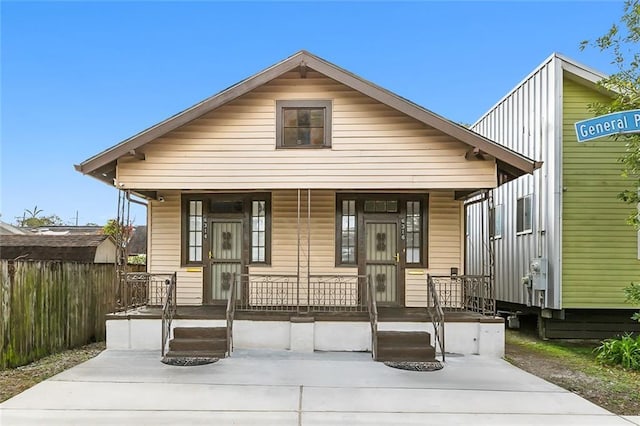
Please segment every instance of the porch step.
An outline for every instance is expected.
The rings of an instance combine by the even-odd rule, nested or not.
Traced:
[[[377,331],[378,345],[391,346],[418,346],[425,345],[430,346],[431,344],[430,333],[426,332],[421,332],[381,331]]]
[[[177,327],[173,329],[174,338],[169,341],[169,350],[165,357],[214,358],[225,358],[227,350],[227,342],[226,327]]]
[[[435,361],[435,349],[430,343],[430,333],[424,332],[387,331],[379,331],[377,334],[377,352],[376,361],[393,361],[424,362]]]
[[[179,339],[212,339],[221,338],[226,339],[226,327],[175,327],[173,330],[173,334],[174,338]]]

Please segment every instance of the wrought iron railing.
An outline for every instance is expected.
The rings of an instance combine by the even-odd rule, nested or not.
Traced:
[[[166,354],[166,349],[170,334],[172,320],[175,314],[177,306],[176,301],[176,273],[170,275],[170,278],[166,278],[164,282],[165,288],[164,296],[162,306],[162,344],[161,348],[162,356]]]
[[[309,287],[304,289],[307,296],[306,305],[311,312],[366,312],[368,309],[368,299],[367,295],[368,289],[367,280],[367,276],[359,275],[355,276],[335,275],[311,275],[309,278]]]
[[[433,277],[427,274],[427,310],[431,318],[432,324],[434,331],[434,344],[438,344],[443,362],[445,361],[445,318],[443,308],[440,301],[440,293],[436,287]]]
[[[378,321],[378,317],[377,304],[375,294],[376,294],[375,287],[372,280],[369,277],[367,284],[367,290],[368,288],[367,297],[367,301],[370,321],[371,335],[371,339],[372,356],[375,361],[377,354],[377,341]]]
[[[226,319],[227,348],[227,356],[230,357],[233,350],[233,323],[235,314],[236,302],[236,278],[234,273],[234,278],[231,283],[227,302],[226,315]]]
[[[438,293],[441,305],[444,311],[463,311],[474,312],[490,316],[495,315],[495,297],[492,282],[489,276],[473,275],[454,275],[452,276],[431,276],[434,286],[434,290]]]
[[[295,275],[275,275],[237,274],[235,279],[237,300],[236,305],[238,310],[246,311],[295,312],[367,312],[367,283],[366,276],[314,275],[299,278]]]
[[[299,303],[299,289],[297,275],[265,275],[243,274],[236,274],[234,281],[235,292],[240,293],[239,298],[236,304],[236,309],[244,311],[279,311],[288,312],[297,310]]]
[[[167,288],[165,284],[167,279],[175,279],[175,274],[155,274],[144,272],[131,272],[125,274],[125,277],[118,302],[118,309],[123,311],[143,306],[154,306],[159,307],[163,306]]]

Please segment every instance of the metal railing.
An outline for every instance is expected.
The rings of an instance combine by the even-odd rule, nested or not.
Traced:
[[[230,286],[229,293],[227,302],[226,315],[226,328],[227,342],[227,357],[230,357],[233,350],[233,323],[235,314],[236,302],[236,274],[235,274]]]
[[[484,315],[491,316],[495,315],[495,297],[492,282],[489,276],[471,275],[432,276],[430,277],[434,285],[434,291],[438,293],[441,305],[444,311],[465,311],[478,313]]]
[[[309,286],[303,290],[307,293],[307,301],[306,305],[311,312],[366,312],[368,309],[368,300],[367,293],[368,289],[367,280],[367,276],[361,275],[354,276],[334,275],[311,275],[309,278]]]
[[[244,311],[294,312],[367,312],[368,308],[367,293],[368,288],[366,276],[354,275],[350,276],[336,275],[313,275],[299,279],[297,275],[279,275],[237,274],[234,280],[236,285],[235,297],[240,297],[236,304],[236,309]]]
[[[289,312],[298,310],[299,298],[299,292],[297,275],[265,275],[243,274],[236,274],[234,281],[235,292],[240,294],[239,299],[236,304],[236,309],[244,311],[276,311]]]
[[[175,280],[175,273],[171,274],[155,274],[144,272],[131,272],[125,274],[123,285],[118,302],[118,310],[125,311],[143,306],[154,306],[159,307],[163,306],[164,301],[167,291],[166,280]]]
[[[367,301],[369,314],[371,333],[371,340],[372,356],[374,360],[376,360],[377,354],[377,341],[378,317],[377,304],[375,294],[376,294],[373,282],[374,281],[368,278],[367,289],[368,287]]]
[[[176,302],[176,275],[175,273],[165,280],[164,284],[165,286],[165,291],[162,306],[162,342],[161,351],[163,357],[166,352],[166,348],[170,334],[172,320],[175,314],[177,305]]]
[[[445,321],[444,312],[440,302],[440,297],[439,292],[436,288],[433,277],[427,274],[427,310],[431,318],[434,331],[434,344],[438,344],[440,349],[442,359],[443,363],[445,360],[445,336],[444,331]]]

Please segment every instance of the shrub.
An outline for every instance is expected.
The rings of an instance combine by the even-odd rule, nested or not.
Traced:
[[[635,305],[640,305],[640,283],[633,283],[628,287],[624,289],[626,297],[626,301]],[[640,312],[635,312],[631,318],[639,322],[640,322]]]
[[[640,370],[640,335],[634,338],[631,334],[627,334],[617,339],[608,339],[602,342],[600,346],[595,349],[597,354],[596,359],[603,364],[620,365],[625,369]]]

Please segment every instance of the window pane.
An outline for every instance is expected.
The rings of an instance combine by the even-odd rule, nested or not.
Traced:
[[[387,204],[387,212],[392,213],[394,213],[398,211],[398,202],[394,200],[392,201],[388,201]]]
[[[310,123],[310,111],[306,109],[299,109],[298,112],[298,126],[301,127],[309,127]]]
[[[298,137],[297,128],[285,128],[283,134],[284,139],[283,140],[283,144],[286,146],[296,146],[298,143]]]
[[[295,109],[285,109],[283,110],[284,114],[284,126],[287,127],[297,127],[298,123],[298,117],[297,110]]]
[[[252,250],[252,260],[255,261],[260,261],[258,260],[259,258],[258,253],[258,249],[257,247],[253,247]]]
[[[264,262],[265,260],[265,249],[264,247],[260,247],[259,249],[258,247],[258,257],[257,261]]]
[[[252,232],[252,246],[256,246],[260,243],[259,242],[258,232]]]
[[[367,212],[375,212],[375,202],[372,200],[366,200],[364,206],[364,211]]]
[[[202,261],[202,247],[196,247],[195,250],[195,256],[194,261]]]
[[[323,128],[324,126],[324,109],[312,109],[314,110],[310,110],[310,123],[311,127],[318,127]]]
[[[323,145],[324,143],[324,129],[322,128],[314,128],[310,129],[310,143],[313,145]]]
[[[297,142],[295,142],[299,145],[308,145],[310,142],[310,130],[312,129],[299,127],[297,130],[298,131],[297,136]]]

